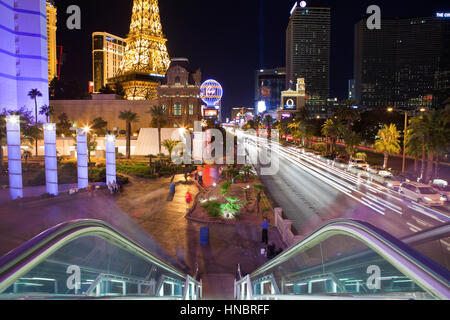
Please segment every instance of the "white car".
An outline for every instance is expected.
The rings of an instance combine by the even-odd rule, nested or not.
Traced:
[[[402,183],[402,180],[399,179],[392,176],[390,177],[384,178],[383,181],[384,185],[390,189],[392,189],[396,191],[398,191]]]
[[[403,183],[400,187],[399,192],[409,198],[419,203],[429,206],[444,206],[447,199],[431,187],[427,185],[418,183]]]
[[[450,201],[450,186],[437,185],[433,185],[433,188],[440,194],[447,199],[446,200],[446,201]]]
[[[353,167],[357,167],[362,169],[366,171],[369,166],[369,164],[365,161],[361,159],[353,159],[349,161],[349,166]]]

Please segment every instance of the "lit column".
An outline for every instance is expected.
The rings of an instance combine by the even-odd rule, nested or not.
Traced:
[[[7,141],[8,159],[9,181],[10,194],[13,200],[15,200],[19,198],[23,198],[23,189],[22,172],[21,149],[20,124],[20,117],[15,115],[11,115],[6,118],[7,126]]]
[[[78,174],[78,189],[84,189],[88,188],[89,184],[88,177],[88,165],[87,142],[87,134],[86,130],[82,130],[78,129],[77,132],[77,152]]]
[[[114,135],[108,135],[105,137],[106,153],[106,183],[108,184],[117,182],[116,181],[116,148],[115,144],[116,138]]]
[[[53,123],[44,124],[44,132],[45,154],[45,161],[46,183],[46,189],[48,194],[56,196],[58,195],[58,182],[57,161],[56,138],[56,125]]]

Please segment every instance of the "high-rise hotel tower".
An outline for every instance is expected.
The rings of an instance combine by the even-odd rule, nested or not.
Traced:
[[[304,78],[306,85],[307,107],[313,109],[325,105],[329,97],[330,87],[330,58],[331,36],[331,9],[324,7],[309,7],[305,1],[296,2],[291,12],[290,20],[286,32],[286,85],[288,89],[294,89],[298,78]]]
[[[38,106],[48,105],[48,61],[46,0],[0,0],[0,7],[0,88],[0,105],[2,109],[15,109],[25,106],[34,111],[34,103],[28,96],[28,92],[33,89],[37,89],[43,94],[38,99]]]

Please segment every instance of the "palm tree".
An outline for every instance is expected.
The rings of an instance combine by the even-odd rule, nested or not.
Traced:
[[[126,125],[127,129],[126,134],[127,135],[126,140],[127,138],[126,147],[126,155],[127,159],[131,159],[131,124],[139,121],[139,116],[135,113],[130,110],[126,111],[121,111],[119,117],[119,119],[126,121]]]
[[[380,129],[376,138],[375,147],[376,151],[382,152],[384,155],[384,164],[383,168],[386,169],[388,165],[388,161],[389,155],[393,154],[397,154],[401,152],[400,141],[400,137],[401,133],[399,132],[394,124],[385,125],[383,129]]]
[[[257,131],[257,137],[259,137],[259,130],[261,127],[261,125],[263,121],[262,117],[258,115],[254,118],[255,128],[256,126],[255,130]]]
[[[37,101],[37,97],[42,97],[42,93],[37,89],[33,89],[29,91],[28,95],[30,98],[30,99],[34,100],[35,104],[35,125],[37,128],[38,124],[38,112]],[[35,151],[36,157],[38,154],[38,141],[36,138],[35,145]]]
[[[263,123],[267,126],[268,132],[268,138],[271,139],[271,136],[272,126],[275,121],[270,115],[266,115],[266,116],[263,121]]]
[[[418,175],[418,163],[423,151],[423,146],[424,146],[422,138],[418,136],[413,134],[412,129],[408,130],[406,148],[406,152],[408,156],[414,157],[414,173],[417,177]],[[422,167],[426,164],[422,163]]]
[[[28,164],[28,160],[30,156],[31,158],[32,154],[30,151],[26,150],[24,151],[23,152],[23,157],[25,160],[25,165],[27,168]]]
[[[355,109],[353,109],[353,107],[356,103],[356,101],[350,100],[343,100],[341,108],[340,106],[336,112],[336,116],[337,116],[339,120],[348,122],[347,123],[347,131],[351,131],[352,127],[352,123],[360,118],[360,116],[359,112]]]
[[[172,160],[172,155],[173,151],[175,148],[180,142],[181,141],[171,140],[165,140],[162,142],[162,146],[164,146],[169,153],[170,160],[171,158]]]
[[[108,122],[103,119],[104,118],[99,117],[95,119],[94,119],[92,124],[90,127],[98,136],[102,136],[107,134],[107,129]]]
[[[55,112],[54,107],[45,105],[41,107],[39,114],[41,115],[45,115],[48,123],[50,122],[50,117],[54,115]]]
[[[410,129],[410,135],[409,139],[414,140],[420,139],[422,142],[422,166],[421,177],[426,184],[433,176],[433,167],[436,156],[445,153],[449,146],[450,129],[447,111],[443,110],[435,110],[422,116],[411,120]],[[437,161],[435,175],[439,175],[439,161]],[[425,170],[425,159],[428,154],[428,163],[426,173]]]
[[[162,153],[161,136],[161,127],[164,125],[166,117],[167,116],[165,110],[162,106],[154,106],[149,112],[152,117],[152,123],[153,127],[157,127],[158,129],[158,135],[159,151],[160,155]]]
[[[301,128],[302,123],[300,120],[294,119],[293,121],[289,123],[287,127],[288,127],[290,133],[293,137],[294,138],[301,139],[302,135]]]
[[[335,119],[328,119],[324,124],[322,127],[322,134],[327,137],[330,137],[332,140],[332,148],[331,152],[334,156],[336,153],[336,146],[338,137],[340,136],[343,130],[343,127],[341,123]]]
[[[344,133],[344,138],[346,146],[346,151],[349,155],[351,160],[355,154],[359,149],[360,143],[361,145],[362,138],[360,134],[353,131],[348,131]]]

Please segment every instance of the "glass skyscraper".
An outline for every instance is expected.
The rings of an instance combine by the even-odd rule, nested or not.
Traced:
[[[306,104],[309,109],[314,109],[321,106],[325,106],[330,92],[330,58],[331,36],[331,9],[324,7],[312,7],[296,5],[292,11],[286,34],[286,88],[294,89],[298,78],[304,78],[306,85],[306,92],[307,100]]]
[[[368,30],[365,18],[357,23],[355,29],[355,84],[356,98],[362,108],[385,108],[389,106],[407,109],[413,109],[421,107],[438,107],[448,97],[450,90],[448,86],[448,74],[450,70],[449,31],[450,19],[435,17],[393,19],[382,19],[381,30]]]

